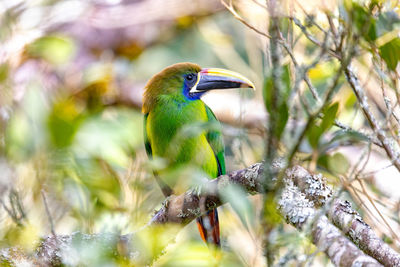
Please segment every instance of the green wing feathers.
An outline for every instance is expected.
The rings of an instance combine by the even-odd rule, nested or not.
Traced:
[[[152,157],[152,152],[151,145],[147,136],[147,122],[148,114],[147,112],[144,116],[143,133],[144,140],[146,152],[149,158],[151,159]]]
[[[150,142],[148,138],[147,131],[147,122],[148,114],[147,112],[144,116],[144,120],[143,133],[144,140],[146,152],[150,160],[151,158],[152,160],[152,150]],[[173,190],[165,183],[159,178],[156,172],[154,172],[155,179],[163,193],[165,197],[167,197],[173,194]]]
[[[206,105],[205,104],[206,111],[208,118],[209,122],[214,124],[213,128],[208,132],[206,137],[211,147],[214,152],[218,165],[218,175],[222,175],[226,173],[225,163],[224,146],[223,140],[220,123],[219,122],[214,114],[210,108]]]

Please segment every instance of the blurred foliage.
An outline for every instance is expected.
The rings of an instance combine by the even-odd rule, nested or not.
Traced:
[[[74,56],[75,48],[73,41],[67,37],[51,35],[47,35],[36,40],[31,44],[28,45],[26,49],[29,56],[36,58],[43,59],[47,61],[52,64],[57,65],[68,62]]]
[[[127,36],[124,28],[115,30],[115,35],[106,30],[87,27],[75,17],[75,11],[65,15],[63,23],[53,21],[46,16],[42,20],[34,14],[60,14],[58,10],[64,5],[74,8],[84,16],[89,14],[91,5],[62,1],[23,2],[2,6],[2,11],[6,16],[0,30],[3,42],[10,43],[16,42],[23,49],[6,51],[8,57],[0,66],[0,81],[6,90],[0,92],[1,136],[1,155],[7,164],[0,166],[1,172],[6,174],[5,167],[10,169],[8,175],[1,178],[0,187],[2,206],[0,210],[0,238],[2,247],[19,246],[28,251],[34,252],[42,237],[48,235],[53,231],[57,234],[67,234],[77,231],[82,233],[73,236],[73,251],[61,256],[62,263],[68,266],[80,266],[89,263],[93,266],[143,264],[133,257],[129,260],[115,256],[119,249],[114,238],[100,243],[86,243],[84,234],[97,233],[127,233],[135,231],[147,223],[154,210],[158,208],[164,198],[154,180],[144,151],[142,129],[143,122],[139,106],[132,106],[128,102],[140,103],[143,84],[155,73],[165,66],[180,61],[191,61],[207,66],[225,67],[199,28],[209,28],[206,23],[213,22],[216,29],[225,29],[220,33],[230,36],[226,44],[236,48],[239,57],[247,58],[246,49],[240,40],[244,34],[243,30],[228,13],[216,13],[211,5],[209,10],[194,16],[176,14],[176,19],[168,19],[164,22],[149,22],[150,33],[141,30],[137,34],[135,26],[126,28]],[[194,225],[179,233],[177,243],[165,251],[166,245],[175,239],[178,229],[174,226],[142,232],[133,245],[149,260],[163,253],[156,265],[169,266],[209,266],[217,261],[200,238]],[[237,188],[226,197],[241,193],[233,209],[225,209],[226,213],[237,213],[244,223],[254,228],[254,204]],[[229,250],[218,257],[221,266],[241,266],[248,261],[237,257],[234,251]],[[230,169],[240,168],[231,155]],[[120,6],[116,3],[97,7],[104,8]],[[49,213],[47,213],[42,193],[47,200]],[[21,31],[13,30],[11,25],[20,26]],[[228,138],[240,139],[240,135],[236,134]],[[222,220],[222,228],[231,222]],[[126,5],[134,4],[127,0]]]
[[[296,28],[293,20],[282,19],[282,35],[289,40],[299,64],[296,68],[288,55],[282,53],[282,66],[270,66],[264,38],[242,25],[217,2],[193,13],[185,13],[188,7],[180,3],[167,12],[151,1],[105,0],[86,2],[59,0],[52,1],[4,1],[0,3],[1,20],[0,31],[1,48],[0,77],[0,241],[1,247],[19,246],[30,252],[35,251],[41,237],[55,234],[68,234],[79,231],[72,254],[63,258],[65,266],[82,266],[89,262],[95,266],[140,266],[143,262],[135,262],[135,255],[128,259],[115,256],[122,249],[112,237],[101,245],[83,243],[84,235],[92,233],[130,233],[142,228],[160,206],[164,198],[151,174],[160,162],[148,162],[143,145],[143,118],[140,110],[142,89],[146,81],[165,66],[178,62],[191,61],[206,67],[221,67],[239,71],[253,80],[258,87],[256,92],[229,92],[232,98],[223,95],[219,103],[210,103],[211,108],[226,104],[216,116],[224,119],[232,113],[241,113],[224,124],[227,171],[239,169],[261,160],[266,138],[264,123],[266,116],[274,117],[277,123],[272,132],[279,141],[277,155],[283,157],[296,143],[308,117],[321,103],[314,98],[299,76],[304,70],[320,97],[326,93],[340,67],[338,58],[321,56],[319,48],[304,36],[302,29]],[[231,203],[219,209],[223,249],[218,256],[202,242],[193,223],[183,229],[171,225],[146,231],[132,244],[149,259],[157,256],[154,266],[266,266],[265,241],[269,245],[276,263],[281,266],[329,264],[305,236],[284,223],[277,211],[274,195],[248,197],[241,187],[227,187],[221,197]],[[324,173],[332,185],[341,186],[342,179],[354,180],[354,154],[360,154],[358,147],[368,148],[371,144],[365,133],[366,123],[359,109],[356,98],[341,74],[333,97],[327,102],[319,115],[307,130],[296,154],[295,163]],[[338,13],[349,37],[343,45],[356,46],[355,58],[366,76],[396,85],[400,57],[399,16],[391,1],[344,1],[331,12]],[[261,29],[267,25],[268,17],[261,1],[234,1],[243,16]],[[315,23],[328,24],[322,11],[315,7],[313,13],[298,15],[306,30],[320,40],[324,37]],[[133,23],[140,12],[115,20],[114,16],[141,4],[147,5],[146,22]],[[281,92],[279,99],[274,99],[273,68],[279,68]],[[195,186],[203,180],[197,174],[183,186]],[[335,124],[339,119],[353,129],[341,129]],[[390,240],[396,240],[386,228],[382,232]],[[355,194],[348,194],[348,198],[361,205]],[[255,119],[256,127],[240,127]],[[347,146],[357,151],[346,155]],[[305,2],[304,7],[313,7],[313,2]],[[386,200],[379,191],[375,198]],[[380,59],[385,67],[377,71]],[[376,70],[372,76],[365,69]],[[49,214],[42,196],[47,199]]]
[[[380,54],[382,58],[383,58],[387,65],[390,70],[395,70],[397,66],[400,59],[400,41],[398,38],[394,38],[394,39],[390,41],[379,47]]]

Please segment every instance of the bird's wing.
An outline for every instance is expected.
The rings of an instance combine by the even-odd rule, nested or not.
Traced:
[[[152,159],[153,155],[150,140],[148,139],[147,130],[147,121],[149,113],[146,113],[144,116],[143,134],[145,147],[147,155],[148,155],[149,159]],[[154,174],[155,178],[161,189],[165,197],[167,197],[173,194],[173,190],[165,183],[159,178],[156,172],[154,172]]]
[[[224,146],[220,123],[219,122],[210,108],[206,104],[205,106],[207,115],[209,123],[212,124],[206,136],[207,140],[211,147],[215,155],[217,161],[218,169],[218,176],[226,173],[225,165],[224,150]],[[197,223],[200,234],[202,238],[206,243],[211,242],[220,248],[220,234],[218,214],[217,209],[213,209],[215,210],[210,211],[205,215],[197,218]],[[207,218],[209,224],[204,224],[203,222]]]
[[[211,109],[206,105],[205,106],[208,119],[209,122],[215,124],[211,126],[212,128],[207,134],[206,136],[207,140],[211,147],[215,155],[217,161],[218,167],[218,175],[222,175],[226,173],[225,162],[224,150],[224,146],[222,134],[219,121],[217,119]]]
[[[149,158],[151,159],[152,157],[152,151],[150,142],[147,135],[147,119],[149,114],[147,112],[144,116],[143,134],[145,146],[146,152]]]

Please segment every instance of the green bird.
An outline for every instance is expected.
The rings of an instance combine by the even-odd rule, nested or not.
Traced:
[[[213,112],[200,98],[205,93],[210,90],[219,89],[246,88],[255,88],[252,82],[240,74],[228,70],[213,68],[204,68],[192,63],[178,63],[166,68],[151,78],[146,85],[143,97],[144,128],[145,146],[149,158],[160,159],[165,163],[154,172],[157,180],[165,196],[182,192],[192,185],[190,179],[191,175],[195,170],[212,179],[226,173],[225,167],[224,148],[220,124]],[[220,246],[219,222],[217,208],[196,219],[201,237],[205,242]]]

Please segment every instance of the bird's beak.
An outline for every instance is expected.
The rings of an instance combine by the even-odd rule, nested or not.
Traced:
[[[223,69],[215,68],[206,68],[208,69],[203,69],[198,73],[197,80],[194,86],[191,88],[190,93],[198,93],[207,91],[215,89],[223,89],[246,88],[250,88],[255,89],[254,85],[249,79],[238,73],[231,71]]]

